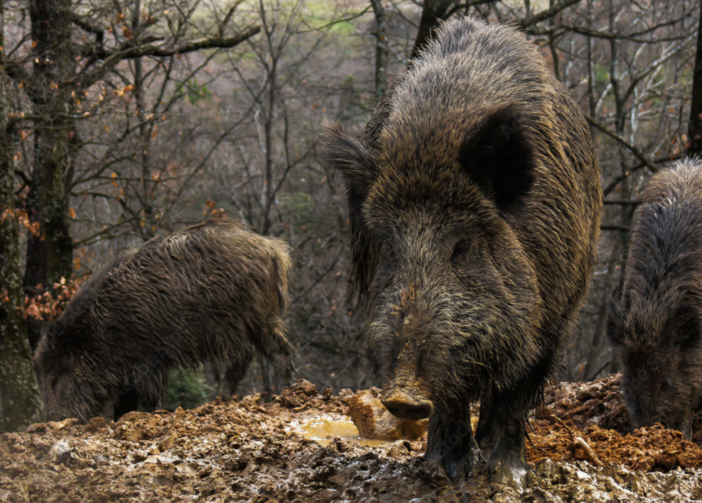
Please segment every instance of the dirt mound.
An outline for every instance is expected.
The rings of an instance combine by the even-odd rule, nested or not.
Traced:
[[[546,405],[532,421],[528,451],[531,469],[522,485],[499,480],[486,469],[479,469],[471,479],[457,488],[438,467],[422,458],[426,440],[382,442],[366,446],[352,438],[333,437],[318,441],[307,437],[303,425],[324,418],[333,422],[342,418],[352,393],[348,390],[334,396],[329,389],[320,394],[310,383],[298,382],[270,404],[263,404],[256,395],[239,400],[217,401],[186,411],[127,414],[117,423],[106,424],[99,418],[80,426],[75,420],[33,425],[24,433],[0,434],[0,501],[16,502],[191,501],[276,501],[285,502],[378,501],[388,502],[423,501],[689,501],[702,498],[700,446],[684,441],[679,433],[655,427],[624,436],[595,423],[617,415],[608,413],[617,407],[597,403],[608,392],[592,391],[583,403],[576,398],[589,385],[565,385],[568,391],[548,390]],[[576,440],[581,437],[594,453],[592,458]],[[610,389],[612,383],[601,381],[593,389]]]
[[[532,429],[530,436],[531,443],[527,442],[527,456],[532,463],[547,458],[557,461],[585,460],[596,464],[596,460],[606,463],[616,463],[639,471],[669,471],[679,468],[702,468],[702,413],[698,414],[693,425],[693,442],[686,442],[679,431],[665,429],[660,425],[631,431],[628,413],[619,391],[620,374],[616,374],[602,380],[589,383],[559,383],[548,388],[545,393],[544,406],[539,408],[530,422]],[[578,438],[583,439],[585,444],[574,441]]]
[[[564,421],[570,421],[579,428],[586,428],[593,425],[606,429],[614,430],[622,434],[630,432],[629,416],[619,390],[620,374],[615,374],[598,381],[582,383],[557,383],[546,388],[544,395],[544,406],[536,411],[536,418],[542,418],[554,415]]]

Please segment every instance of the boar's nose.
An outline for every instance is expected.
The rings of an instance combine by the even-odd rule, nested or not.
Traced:
[[[395,388],[383,394],[381,401],[388,411],[393,415],[399,418],[415,420],[424,419],[430,416],[433,409],[432,402],[427,399],[416,390],[404,388]]]

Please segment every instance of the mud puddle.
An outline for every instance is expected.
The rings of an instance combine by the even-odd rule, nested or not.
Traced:
[[[353,422],[348,416],[336,414],[326,414],[320,416],[310,417],[292,420],[289,427],[286,431],[299,434],[304,438],[312,440],[326,447],[335,438],[354,443],[362,446],[371,447],[378,447],[387,446],[393,443],[393,441],[365,439],[361,437],[357,428]]]

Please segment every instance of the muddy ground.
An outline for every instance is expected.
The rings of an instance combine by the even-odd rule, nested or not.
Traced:
[[[695,427],[695,443],[685,442],[680,433],[655,427],[628,434],[628,418],[618,392],[618,376],[591,383],[557,385],[547,389],[544,406],[536,411],[532,419],[527,447],[530,470],[521,486],[498,478],[486,470],[480,470],[468,481],[457,486],[447,479],[440,468],[422,458],[426,437],[415,441],[359,442],[345,413],[352,394],[347,389],[334,396],[329,389],[320,394],[310,383],[299,382],[267,405],[256,395],[239,400],[215,401],[185,412],[130,413],[114,424],[98,418],[83,426],[72,420],[31,426],[25,433],[0,434],[0,502],[208,501],[353,502],[457,502],[676,501],[702,501],[702,426],[698,417]]]

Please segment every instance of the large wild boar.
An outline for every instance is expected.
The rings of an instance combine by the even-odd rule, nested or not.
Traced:
[[[699,161],[687,160],[654,175],[642,195],[643,204],[638,208],[629,253],[622,299],[611,301],[607,334],[623,367],[621,388],[634,428],[649,426],[657,422],[682,431],[686,439],[691,439],[693,412],[702,405],[702,166]]]
[[[79,290],[61,315],[48,328],[39,345],[34,359],[42,377],[48,417],[54,420],[71,417],[87,420],[97,415],[109,415],[113,406],[115,418],[139,405],[151,411],[160,403],[169,371],[175,367],[191,367],[203,361],[220,361],[229,366],[226,377],[232,394],[257,350],[272,362],[280,385],[292,375],[291,347],[284,334],[281,318],[287,291],[288,276],[291,265],[287,245],[280,240],[263,237],[243,229],[236,223],[218,219],[149,241],[142,248],[122,254],[90,278]]]
[[[563,342],[584,296],[592,270],[598,236],[602,198],[593,144],[581,112],[561,85],[547,69],[535,46],[513,29],[467,18],[447,22],[407,74],[397,79],[375,109],[362,143],[350,138],[338,124],[330,126],[322,141],[326,160],[342,172],[346,186],[352,235],[352,283],[369,310],[368,339],[369,357],[385,383],[381,399],[390,412],[401,418],[431,418],[426,457],[440,462],[452,479],[470,474],[479,446],[491,466],[519,477],[525,469],[525,423],[528,411],[536,405],[545,382],[559,366]],[[470,428],[469,403],[481,399],[481,410],[475,441]]]

